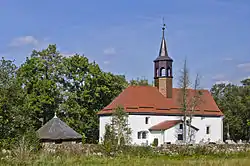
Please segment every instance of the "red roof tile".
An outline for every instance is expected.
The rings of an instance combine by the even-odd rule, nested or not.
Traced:
[[[107,106],[102,110],[97,113],[100,115],[111,114],[113,110],[119,105],[123,106],[127,113],[138,113],[157,114],[171,115],[170,114],[178,115],[182,114],[180,100],[179,101],[181,89],[173,88],[173,97],[170,99],[165,97],[160,93],[156,87],[148,86],[130,86],[121,93]],[[216,116],[222,116],[223,114],[218,107],[209,91],[207,90],[201,90],[201,98],[199,103],[195,110],[194,115]],[[196,94],[194,89],[188,89],[188,98],[190,99]]]
[[[183,121],[181,120],[166,120],[168,121],[164,121],[160,123],[159,123],[156,125],[152,126],[149,130],[166,130],[176,125],[181,122]]]

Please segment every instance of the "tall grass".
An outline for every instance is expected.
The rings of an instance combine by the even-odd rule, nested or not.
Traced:
[[[167,165],[192,165],[197,166],[201,165],[208,166],[206,165],[213,166],[211,165],[218,166],[224,166],[222,165],[233,166],[235,165],[240,166],[249,165],[250,161],[250,152],[244,152],[232,154],[229,156],[211,156],[207,155],[193,156],[181,156],[153,155],[148,155],[150,156],[140,154],[141,153],[135,152],[139,155],[123,154],[115,157],[101,156],[93,156],[95,155],[87,156],[82,154],[60,153],[51,153],[40,151],[38,152],[29,152],[29,155],[25,155],[25,157],[9,156],[9,157],[2,155],[0,161],[0,165],[18,165],[47,166],[58,165],[62,166],[75,165],[115,165],[124,166],[122,165],[144,166],[151,165],[149,166],[160,165],[162,166]]]
[[[121,166],[125,165],[142,166],[146,165],[152,166],[157,165],[155,166],[174,165],[190,165],[197,166],[201,165],[205,166],[209,165],[210,166],[214,165],[217,166],[221,166],[225,165],[230,166],[236,166],[234,165],[240,166],[249,165],[250,161],[250,157],[237,157],[233,155],[231,159],[223,158],[202,158],[204,157],[193,159],[195,158],[186,158],[180,159],[170,158],[166,156],[154,157],[150,157],[128,156],[108,157],[86,156],[81,155],[61,154],[57,154],[41,153],[31,154],[28,158],[21,160],[18,158],[5,159],[1,159],[0,165],[22,165],[43,166],[47,166],[58,165],[62,166],[75,165],[117,165]]]
[[[228,166],[235,165],[239,166],[250,165],[250,152],[243,148],[243,150],[239,152],[233,152],[227,153],[224,149],[215,151],[210,148],[204,146],[190,147],[185,146],[177,148],[174,145],[175,149],[167,149],[170,151],[162,151],[161,149],[149,147],[122,146],[118,149],[105,153],[107,150],[107,146],[100,145],[90,146],[86,149],[90,148],[94,152],[88,153],[83,150],[76,150],[70,151],[63,149],[53,152],[54,153],[37,149],[37,143],[29,142],[27,138],[22,137],[13,147],[10,151],[3,153],[0,152],[0,165],[22,165],[43,166],[58,165],[62,166],[67,165],[115,165],[123,166],[124,165],[144,166],[151,165],[149,166],[160,165],[162,166],[167,165],[192,165],[197,166],[201,165],[208,166],[206,165],[213,166],[211,165],[220,166],[226,165]]]

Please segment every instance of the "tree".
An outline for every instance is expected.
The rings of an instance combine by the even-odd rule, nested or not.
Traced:
[[[249,128],[249,140],[248,140],[250,143],[250,120],[248,120],[247,124]]]
[[[2,58],[0,62],[0,126],[1,134],[0,139],[8,138],[7,137],[11,135],[12,128],[11,124],[13,112],[13,106],[15,103],[15,99],[17,98],[16,94],[17,95],[15,91],[17,87],[16,88],[15,72],[17,67],[14,65],[12,61]]]
[[[103,144],[104,150],[107,154],[108,155],[112,155],[113,152],[115,152],[117,145],[116,147],[117,142],[117,138],[116,136],[113,128],[112,125],[108,124],[105,125],[105,130]]]
[[[98,139],[98,119],[97,112],[102,109],[111,102],[114,98],[120,94],[123,89],[128,85],[124,76],[116,75],[111,73],[103,72],[96,63],[92,63],[88,61],[87,57],[76,54],[74,56],[63,59],[63,66],[62,75],[64,76],[62,80],[63,88],[62,93],[64,97],[63,102],[60,107],[59,116],[63,117],[64,122],[65,121],[77,131],[82,134],[84,134],[88,143],[96,143]]]
[[[27,58],[26,62],[18,69],[17,74],[18,81],[22,84],[22,86],[24,93],[24,103],[23,108],[29,112],[29,116],[33,118],[34,123],[36,130],[43,124],[53,117],[55,111],[58,107],[61,101],[62,97],[60,93],[59,83],[60,65],[62,60],[62,56],[60,54],[56,49],[56,45],[50,45],[45,50],[39,51],[34,50],[30,58]]]
[[[18,135],[22,134],[29,129],[30,123],[29,119],[26,115],[26,111],[22,109],[23,101],[23,92],[21,86],[22,85],[18,83],[16,76],[17,66],[10,60],[5,60],[3,57],[0,61],[0,131],[1,129],[0,136],[0,140],[14,140]]]
[[[190,112],[188,112],[188,120],[189,124],[188,133],[188,143],[191,143],[193,135],[191,128],[192,121],[194,112],[201,103],[202,102],[201,97],[202,93],[199,89],[200,82],[200,78],[198,74],[197,73],[195,80],[194,87],[194,91],[190,99],[189,98],[189,102],[188,107],[190,108]]]
[[[129,83],[129,85],[136,86],[152,86],[152,84],[150,84],[146,78],[141,78],[143,79],[137,78],[137,80],[132,79]]]
[[[36,130],[53,117],[54,112],[58,112],[58,116],[64,120],[67,124],[86,137],[86,143],[96,143],[98,139],[98,119],[97,112],[106,106],[127,87],[128,84],[124,75],[115,75],[109,72],[103,72],[95,62],[89,62],[88,58],[83,55],[76,54],[70,57],[63,57],[57,49],[55,45],[51,45],[40,51],[34,50],[22,65],[18,68],[14,65],[12,61],[7,61],[3,59],[0,63],[0,122],[1,138],[11,138],[15,136],[19,133],[21,134],[30,129]]]
[[[241,81],[242,85],[245,86],[250,86],[250,78],[246,79],[245,79]]]
[[[181,74],[179,80],[179,86],[181,90],[180,89],[179,98],[179,102],[181,103],[181,107],[183,114],[183,142],[185,143],[189,143],[193,140],[192,139],[193,134],[191,130],[191,126],[193,115],[194,112],[201,101],[201,96],[202,94],[200,90],[199,91],[200,80],[199,76],[197,73],[194,85],[194,90],[191,94],[189,89],[191,85],[191,82],[189,78],[189,73],[186,60],[184,62],[183,70],[182,68]],[[188,134],[187,132],[187,124],[188,126],[189,126],[188,130]],[[187,119],[188,121],[188,125],[187,123]]]
[[[227,133],[230,132],[230,135],[231,139],[235,140],[235,141],[240,139],[244,140],[248,140],[250,138],[249,134],[249,130],[248,121],[250,118],[250,88],[249,79],[241,80],[242,84],[243,85],[223,84],[216,84],[211,88],[211,92],[218,106],[222,111],[223,112],[225,117],[223,123],[224,121],[224,138],[227,138]]]
[[[111,124],[110,124],[105,127],[104,142],[105,143],[110,142],[111,141],[116,148],[117,150],[120,146],[124,145],[129,144],[131,140],[130,136],[131,134],[131,128],[129,128],[128,119],[128,113],[125,112],[123,107],[119,106],[118,106],[114,111],[112,115]]]
[[[123,107],[119,106],[118,106],[113,113],[112,118],[112,125],[115,132],[117,136],[117,146],[120,146],[121,144],[121,140],[124,139],[124,144],[128,144],[130,142],[130,138],[131,130],[128,126],[128,114],[125,112]]]
[[[186,60],[184,62],[183,70],[182,68],[180,79],[179,77],[179,84],[181,91],[179,98],[181,104],[183,115],[183,141],[185,144],[187,140],[186,138],[187,134],[186,133],[187,130],[186,123],[188,111],[188,88],[190,84],[189,75]]]

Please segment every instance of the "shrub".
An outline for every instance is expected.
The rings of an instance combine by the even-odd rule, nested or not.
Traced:
[[[12,145],[12,147],[13,157],[17,158],[21,160],[23,160],[25,158],[29,157],[32,152],[36,152],[41,148],[39,140],[35,131],[30,131],[24,134],[24,135],[16,137],[19,139]]]
[[[86,142],[86,138],[85,134],[82,134],[82,144],[85,144]]]
[[[6,139],[1,139],[0,142],[0,149],[10,149],[15,142],[16,142],[17,138],[10,138]]]
[[[105,127],[105,131],[104,138],[102,145],[102,149],[107,156],[111,156],[115,153],[116,149],[117,142],[117,138],[113,130],[111,125],[107,124]]]

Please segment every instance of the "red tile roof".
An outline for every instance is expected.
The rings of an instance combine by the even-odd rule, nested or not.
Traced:
[[[181,122],[183,121],[181,120],[166,120],[168,121],[164,121],[160,123],[159,123],[156,125],[152,126],[149,130],[166,130],[176,125]]]
[[[173,88],[173,98],[168,98],[164,97],[158,90],[156,87],[148,86],[130,86],[121,93],[107,106],[102,110],[98,112],[98,116],[99,115],[111,114],[115,108],[119,105],[123,106],[127,113],[133,113],[157,114],[172,115],[182,115],[180,100],[179,101],[181,89]],[[201,92],[200,102],[196,108],[195,107],[194,115],[215,116],[223,116],[223,114],[218,107],[209,91],[207,90],[200,90]],[[194,89],[188,89],[188,98],[190,99],[196,94]]]
[[[168,120],[164,121],[155,125],[148,129],[151,130],[166,130],[173,127],[174,126],[184,121],[181,120]],[[196,130],[200,130],[198,128],[193,126],[192,124],[191,127],[188,123],[187,126],[189,126]]]

